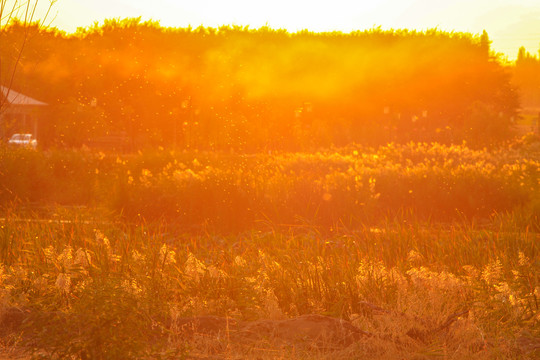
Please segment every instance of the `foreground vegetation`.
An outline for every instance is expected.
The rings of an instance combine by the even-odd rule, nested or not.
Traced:
[[[448,359],[535,358],[539,352],[540,292],[539,234],[515,227],[515,218],[506,217],[492,229],[478,229],[473,224],[457,223],[449,227],[393,220],[378,228],[361,228],[328,236],[318,233],[314,228],[292,231],[252,231],[233,236],[178,234],[166,226],[126,226],[72,210],[53,221],[23,221],[12,211],[1,225],[0,273],[2,314],[13,331],[3,339],[5,346],[23,346],[39,356],[64,358],[73,355],[80,359],[177,358],[192,356],[284,358],[387,358],[426,359],[443,356]],[[293,318],[303,314],[321,314],[343,319],[369,334],[345,346],[324,346],[305,336],[294,343],[280,342],[269,333],[254,339],[238,335],[232,330],[210,336],[191,332],[178,325],[187,317],[212,315],[235,321]]]
[[[428,359],[438,357],[449,359],[537,358],[540,350],[540,264],[539,260],[540,148],[534,134],[495,150],[473,150],[465,146],[413,143],[372,148],[357,145],[316,153],[237,154],[157,150],[123,155],[73,151],[40,152],[2,147],[0,169],[2,212],[0,234],[0,337],[3,348],[25,350],[35,358],[122,359],[211,358],[259,358]],[[331,337],[337,320],[348,336]]]

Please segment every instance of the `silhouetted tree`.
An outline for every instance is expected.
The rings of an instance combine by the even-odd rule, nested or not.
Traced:
[[[479,36],[430,30],[424,32],[374,29],[349,33],[290,33],[265,27],[253,30],[236,26],[223,26],[219,28],[163,28],[154,22],[142,22],[138,19],[112,19],[70,35],[49,30],[40,32],[25,54],[21,77],[34,84],[34,91],[64,114],[73,103],[86,107],[95,98],[103,114],[94,122],[96,132],[82,131],[78,134],[93,137],[116,131],[126,132],[138,144],[237,150],[305,149],[358,142],[378,144],[394,141],[406,142],[412,140],[449,142],[486,137],[485,144],[508,136],[509,121],[518,108],[517,95],[511,83],[509,71],[490,54],[487,32]],[[81,127],[90,122],[83,113],[74,111],[72,121],[56,119],[58,129],[66,129],[66,123]],[[10,29],[6,29],[1,36],[14,36]],[[497,131],[484,131],[487,125]]]

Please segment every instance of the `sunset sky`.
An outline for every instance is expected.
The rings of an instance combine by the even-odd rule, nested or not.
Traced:
[[[436,27],[441,30],[467,32],[478,34],[485,29],[493,42],[492,47],[495,51],[505,53],[510,60],[515,59],[519,46],[525,46],[529,52],[537,54],[540,47],[540,1],[536,0],[376,0],[271,0],[188,0],[60,0],[55,4],[52,25],[68,32],[73,32],[78,27],[87,27],[97,21],[101,22],[107,18],[121,18],[142,16],[143,20],[151,19],[160,21],[162,26],[183,27],[190,25],[194,27],[201,25],[214,27],[231,24],[248,25],[252,28],[257,28],[266,24],[273,28],[285,28],[292,32],[304,29],[315,31],[329,31],[338,30],[346,32],[367,29],[380,25],[383,29],[402,28],[423,30]],[[41,5],[45,5],[49,1],[41,0]]]

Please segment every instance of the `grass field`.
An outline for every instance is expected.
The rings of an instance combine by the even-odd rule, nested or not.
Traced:
[[[3,149],[0,169],[3,207],[0,228],[0,339],[7,357],[99,359],[241,359],[246,358],[277,359],[536,359],[540,354],[540,262],[539,251],[540,149],[535,136],[528,136],[500,149],[482,150],[434,144],[390,145],[374,149],[357,146],[311,154],[293,153],[248,155],[157,151],[124,156],[62,151],[44,153]]]

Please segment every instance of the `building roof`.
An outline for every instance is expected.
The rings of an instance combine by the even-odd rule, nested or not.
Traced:
[[[6,87],[0,85],[1,94],[6,100],[8,104],[15,105],[19,105],[40,106],[47,106],[48,104],[22,94]]]

